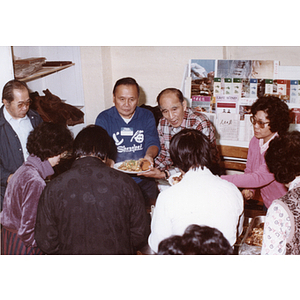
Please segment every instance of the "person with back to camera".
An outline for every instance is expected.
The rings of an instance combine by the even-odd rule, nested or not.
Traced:
[[[35,233],[35,237],[38,247],[47,254],[104,254],[108,255],[117,254],[135,254],[138,248],[146,245],[149,232],[149,226],[143,196],[138,186],[130,176],[110,167],[106,163],[111,144],[111,140],[107,132],[101,126],[90,125],[80,131],[75,139],[73,148],[76,159],[70,169],[59,175],[49,183],[41,195],[38,207]]]
[[[73,137],[70,131],[63,125],[43,122],[30,132],[27,143],[27,149],[30,155],[20,168],[19,167],[10,180],[7,187],[3,203],[3,210],[0,215],[0,221],[2,225],[1,240],[1,254],[42,254],[36,243],[34,236],[34,232],[38,202],[41,194],[46,185],[45,180],[47,177],[54,174],[53,167],[59,163],[61,157],[63,157],[66,151],[72,150]]]
[[[118,79],[113,89],[113,100],[115,106],[100,113],[96,119],[95,124],[104,128],[113,139],[117,148],[117,152],[116,157],[113,157],[114,162],[117,163],[127,160],[137,160],[143,158],[149,162],[149,165],[153,165],[154,159],[157,155],[160,149],[160,145],[154,116],[152,112],[144,108],[138,107],[140,89],[135,79],[129,77]],[[145,199],[146,205],[151,205],[155,202],[158,192],[155,180],[151,178],[139,177],[131,175],[133,179],[137,182],[140,187]]]
[[[2,99],[3,105],[0,109],[0,157],[1,191],[1,195],[0,210],[1,210],[6,187],[12,175],[23,163],[29,155],[26,148],[27,138],[31,130],[41,123],[43,121],[38,113],[29,108],[31,101],[27,84],[24,82],[16,80],[10,80],[4,85],[2,93]]]
[[[233,183],[239,188],[243,188],[242,193],[246,201],[247,200],[252,199],[255,194],[255,190],[259,188],[264,204],[265,212],[274,200],[279,198],[285,194],[287,190],[283,184],[275,180],[274,174],[270,173],[267,167],[264,156],[271,140],[286,133],[288,131],[290,121],[288,105],[278,98],[273,96],[266,96],[257,99],[251,107],[251,111],[252,115],[250,119],[253,125],[254,135],[249,144],[246,167],[244,174],[222,175],[221,178]]]
[[[274,200],[268,209],[265,219],[262,250],[261,255],[300,255],[300,166],[300,132],[294,131],[282,136],[278,137],[271,141],[265,156],[266,163],[269,169],[274,175],[277,181],[287,186],[288,192],[283,196],[276,200]]]
[[[168,238],[160,242],[158,249],[158,255],[229,255],[233,254],[233,249],[228,241],[224,236],[218,229],[207,226],[201,226],[193,224],[188,226],[182,236],[175,235]]]
[[[157,252],[159,243],[164,239],[173,235],[182,235],[187,226],[193,224],[204,225],[216,228],[221,231],[232,247],[235,243],[237,236],[242,231],[243,219],[243,198],[241,193],[235,185],[226,181],[215,175],[209,169],[212,163],[210,141],[204,134],[195,129],[183,129],[172,138],[170,145],[170,155],[175,167],[178,167],[184,174],[182,180],[159,194],[151,223],[151,233],[148,240],[148,244],[153,251]]]
[[[157,128],[160,140],[161,150],[159,154],[155,159],[155,167],[148,172],[142,175],[158,179],[167,179],[171,176],[179,172],[178,168],[174,168],[170,155],[170,142],[172,137],[181,130],[185,128],[198,130],[204,134],[209,138],[213,161],[214,163],[211,168],[215,174],[219,172],[218,166],[219,160],[219,155],[216,144],[215,129],[214,127],[206,115],[192,108],[187,107],[187,103],[181,91],[175,88],[167,88],[160,92],[157,98],[158,105],[161,111],[163,116],[160,120]]]

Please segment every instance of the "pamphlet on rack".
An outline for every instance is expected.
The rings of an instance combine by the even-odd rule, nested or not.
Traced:
[[[215,59],[190,59],[188,64],[185,68],[182,88],[184,95],[190,106],[208,115],[223,140],[234,140],[244,143],[249,142],[253,135],[253,127],[250,121],[251,111],[251,107],[258,97],[273,95],[283,100],[289,105],[290,109],[294,109],[294,122],[290,128],[296,128],[300,127],[300,66],[280,66],[279,61],[267,60],[237,60]]]
[[[228,140],[238,140],[239,138],[239,114],[233,113],[221,113],[217,114],[217,130],[219,134],[221,139]]]
[[[238,100],[239,100],[238,96],[230,95],[217,95],[216,98],[216,113],[238,113]]]

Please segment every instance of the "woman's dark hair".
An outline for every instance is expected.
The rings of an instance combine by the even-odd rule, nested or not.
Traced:
[[[286,184],[294,180],[296,176],[300,176],[300,132],[296,131],[292,131],[285,134],[285,135],[277,137],[270,141],[269,147],[265,155],[265,160],[270,172],[274,174],[276,181],[281,183]]]
[[[233,250],[230,244],[223,234],[218,229],[207,226],[201,226],[194,224],[188,226],[182,236],[174,235],[161,241],[158,247],[158,253],[156,254],[163,255],[225,255],[229,255],[233,254]]]
[[[80,131],[76,137],[74,143],[74,153],[75,157],[87,156],[92,155],[98,157],[103,160],[106,159],[111,148],[111,139],[106,130],[99,126],[95,125],[89,125]]]
[[[61,154],[66,151],[71,151],[73,142],[73,136],[69,129],[64,125],[47,122],[43,122],[31,131],[28,137],[27,142],[27,149],[29,153],[38,157],[43,161],[54,156]]]
[[[182,236],[176,235],[175,235],[161,241],[158,246],[158,250],[157,254],[160,255],[184,255],[184,253],[182,249]]]
[[[233,254],[233,250],[230,244],[223,234],[218,229],[207,226],[201,226],[193,224],[188,226],[183,235],[182,243],[182,247],[185,254],[202,255],[228,255]]]
[[[175,88],[167,88],[163,90],[158,94],[157,99],[158,105],[160,108],[160,100],[161,96],[163,96],[165,94],[172,93],[176,95],[180,102],[181,103],[183,103],[184,99],[184,97],[182,93],[179,89]]]
[[[173,162],[174,166],[179,168],[186,173],[191,167],[196,168],[200,167],[203,169],[204,166],[210,168],[212,162],[210,141],[203,133],[197,130],[193,129],[182,129],[179,133],[175,134],[171,140],[170,145],[170,156]]]
[[[118,86],[121,85],[132,85],[136,86],[138,94],[139,96],[140,92],[139,86],[134,78],[128,77],[124,77],[126,78],[122,78],[117,81],[114,86],[113,91],[113,95],[115,95],[115,92]]]
[[[281,135],[287,132],[289,128],[290,120],[289,108],[287,104],[282,100],[277,97],[273,96],[265,96],[257,99],[251,107],[251,113],[255,116],[258,111],[264,111],[267,115],[268,120],[270,121],[269,125],[270,127],[270,131],[274,133],[277,132]]]
[[[14,96],[13,91],[16,90],[22,90],[24,89],[28,91],[28,95],[29,94],[29,90],[27,85],[25,82],[14,79],[7,82],[3,88],[2,95],[2,103],[4,99],[9,103],[10,103],[14,100]]]

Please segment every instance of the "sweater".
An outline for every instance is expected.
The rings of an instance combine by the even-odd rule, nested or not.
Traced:
[[[274,200],[279,198],[286,194],[287,190],[284,184],[279,183],[275,179],[274,174],[270,173],[266,164],[264,156],[266,152],[260,153],[259,139],[253,137],[250,142],[249,147],[247,159],[246,168],[244,171],[244,174],[222,175],[221,178],[233,183],[239,188],[256,189],[260,189],[261,196],[266,207],[268,208]]]

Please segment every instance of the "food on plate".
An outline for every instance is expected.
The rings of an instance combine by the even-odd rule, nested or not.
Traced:
[[[182,180],[183,176],[183,174],[180,174],[182,175],[172,177],[173,183],[172,181],[173,185],[174,185],[178,183]]]
[[[138,159],[140,160],[127,160],[122,163],[118,168],[120,170],[130,172],[137,172],[146,171],[150,169],[151,164],[148,160],[142,159]],[[147,162],[149,163],[146,163]]]
[[[261,247],[262,245],[263,237],[264,223],[260,223],[258,227],[253,228],[249,237],[246,238],[245,242],[249,245],[259,246]]]
[[[149,161],[146,159],[141,159],[140,162],[140,166],[143,172],[144,171],[149,170],[151,165],[150,161]]]

